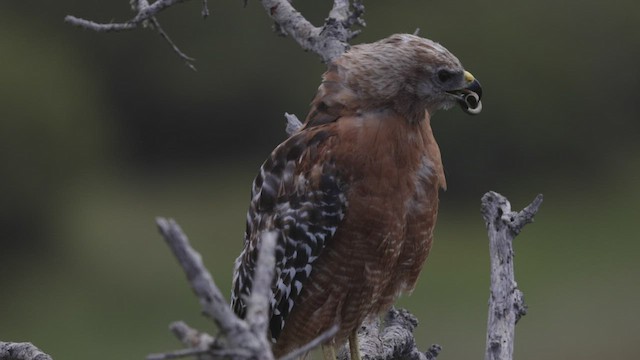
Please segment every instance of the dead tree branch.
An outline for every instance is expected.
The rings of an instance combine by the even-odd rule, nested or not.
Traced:
[[[190,57],[180,50],[163,29],[156,17],[158,13],[176,4],[188,0],[157,0],[151,4],[146,0],[130,0],[131,8],[136,12],[136,16],[126,22],[118,23],[97,23],[90,20],[75,17],[71,15],[67,15],[64,20],[72,25],[99,32],[111,32],[132,30],[141,27],[154,29],[171,46],[173,50],[184,62],[191,70],[196,70],[192,63],[195,59]],[[209,13],[206,0],[203,0],[203,5],[202,16],[207,17]]]
[[[383,321],[375,321],[362,325],[358,332],[360,348],[359,349],[363,359],[374,360],[431,360],[435,359],[441,350],[440,345],[434,344],[425,353],[418,350],[413,333],[418,324],[417,318],[407,310],[392,308],[386,315]],[[349,352],[345,345],[338,355],[339,360],[349,360]]]
[[[353,25],[366,26],[362,16],[364,12],[364,5],[359,1],[354,2],[352,10],[349,0],[334,0],[334,4],[323,26],[315,27],[298,12],[288,0],[260,0],[263,6],[271,18],[275,21],[277,29],[282,33],[290,36],[305,50],[313,52],[320,56],[323,62],[327,62],[339,56],[349,49],[349,41],[360,32],[350,30]]]
[[[175,221],[158,218],[157,222],[159,229],[181,265],[194,292],[200,300],[204,313],[216,322],[224,335],[224,339],[216,338],[191,328],[183,322],[177,322],[171,325],[171,330],[187,348],[173,352],[149,355],[147,360],[162,360],[188,356],[197,356],[202,360],[225,356],[235,359],[273,359],[270,342],[267,338],[268,312],[270,289],[275,263],[275,234],[264,233],[256,273],[261,277],[255,279],[251,297],[248,300],[247,320],[240,319],[234,314],[216,286],[211,276],[204,266],[200,255],[190,246],[187,238]],[[391,309],[382,323],[376,322],[363,326],[359,333],[361,344],[360,350],[363,357],[373,360],[410,359],[421,360],[434,359],[440,348],[437,344],[425,353],[417,350],[413,332],[418,323],[417,319],[407,311]],[[304,354],[332,338],[339,328],[333,327],[306,345],[281,359],[293,359]],[[347,359],[346,352],[340,359]]]
[[[223,295],[215,284],[211,275],[204,265],[200,254],[193,249],[190,245],[187,237],[177,223],[171,219],[158,218],[156,222],[160,231],[185,273],[192,289],[200,301],[202,307],[203,313],[216,322],[216,323],[222,331],[229,334],[246,332],[247,325],[237,318],[228,305]]]
[[[0,360],[52,360],[52,358],[47,354],[43,352],[31,343],[22,343],[0,342]]]
[[[349,48],[349,41],[360,32],[350,30],[354,25],[366,26],[362,16],[364,12],[364,5],[357,0],[351,5],[349,0],[334,0],[334,4],[323,26],[315,27],[296,10],[288,0],[260,0],[263,6],[271,18],[275,21],[277,33],[290,36],[305,50],[310,51],[320,56],[324,63],[339,56]],[[193,59],[180,50],[163,29],[156,17],[162,11],[177,4],[189,0],[157,0],[150,4],[148,0],[130,0],[131,6],[136,15],[128,21],[117,23],[99,23],[70,15],[66,16],[64,21],[72,25],[98,32],[113,32],[133,30],[141,27],[154,29],[171,46],[173,50],[184,62],[187,66],[194,70]],[[207,18],[209,13],[207,0],[202,0],[202,18]]]
[[[487,227],[490,244],[491,272],[491,292],[489,304],[485,360],[512,360],[515,332],[515,326],[519,319],[526,314],[526,306],[523,299],[523,294],[518,288],[515,280],[513,260],[514,255],[513,246],[513,240],[520,232],[524,226],[532,221],[542,202],[543,198],[541,194],[536,197],[533,202],[520,212],[512,212],[509,201],[503,196],[494,192],[488,192],[482,198],[481,211]]]
[[[302,128],[303,124],[297,117],[295,114],[293,114],[285,113],[286,125],[285,132],[286,130],[287,135],[291,136],[301,128]]]
[[[170,219],[158,218],[156,222],[161,233],[185,272],[192,289],[200,301],[204,314],[211,318],[218,326],[224,335],[227,343],[226,350],[230,350],[248,354],[258,359],[273,359],[266,331],[260,333],[260,322],[256,321],[251,324],[237,317],[214,282],[212,277],[204,266],[201,256],[190,245],[188,239],[176,222]],[[258,260],[258,266],[266,267],[275,261],[275,241],[269,242],[265,236],[266,246],[262,247],[261,256]],[[268,298],[262,300],[254,299],[254,306],[268,304]],[[257,313],[268,313],[268,308],[253,310]],[[254,297],[265,296],[265,294],[258,294]]]
[[[257,277],[249,299],[246,320],[240,319],[235,315],[215,284],[210,274],[203,264],[201,256],[190,245],[188,239],[176,222],[170,219],[158,218],[156,221],[161,233],[185,272],[192,289],[200,301],[204,314],[213,319],[220,329],[225,339],[216,338],[192,329],[182,322],[172,324],[171,329],[181,342],[190,348],[163,354],[152,354],[147,359],[158,360],[185,356],[198,355],[200,359],[206,359],[223,357],[235,359],[252,359],[269,360],[273,359],[267,329],[270,301],[270,287],[275,266],[275,233],[264,233],[261,242],[261,247],[256,269]],[[305,347],[307,352],[332,337],[338,329],[333,328]]]

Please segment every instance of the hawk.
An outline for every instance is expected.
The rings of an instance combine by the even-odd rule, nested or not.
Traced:
[[[430,120],[435,111],[459,104],[466,113],[476,114],[481,111],[481,87],[477,80],[465,70],[458,59],[440,44],[414,35],[397,34],[374,43],[357,45],[330,63],[302,127],[277,147],[265,161],[253,183],[242,252],[235,262],[231,303],[236,314],[243,318],[246,308],[245,299],[250,293],[261,235],[269,230],[277,233],[275,278],[272,285],[270,329],[274,356],[279,357],[305,344],[336,324],[339,330],[325,348],[325,357],[335,356],[335,348],[349,340],[352,358],[358,358],[356,329],[366,320],[388,310],[401,293],[412,291],[431,247],[438,208],[438,191],[447,188],[440,153],[431,129]]]

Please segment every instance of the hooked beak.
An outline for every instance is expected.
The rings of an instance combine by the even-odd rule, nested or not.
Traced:
[[[480,84],[470,72],[466,71],[465,70],[464,75],[467,87],[457,90],[449,91],[448,93],[454,96],[465,113],[473,115],[480,113],[482,109],[481,96],[482,98],[482,89]]]

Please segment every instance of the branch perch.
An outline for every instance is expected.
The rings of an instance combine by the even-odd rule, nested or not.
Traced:
[[[415,339],[413,333],[418,324],[417,318],[407,310],[392,308],[387,313],[383,321],[379,320],[364,324],[358,331],[358,337],[360,346],[359,350],[363,359],[372,360],[434,360],[441,351],[441,346],[436,344],[432,345],[427,352],[422,352],[417,348]],[[346,346],[338,354],[338,360],[349,360],[349,352]]]
[[[490,244],[491,274],[491,292],[489,303],[485,360],[512,360],[515,332],[515,326],[519,319],[526,314],[526,306],[523,299],[523,294],[518,288],[515,280],[513,260],[514,255],[513,246],[513,240],[521,231],[526,224],[531,223],[541,204],[543,199],[541,194],[536,197],[533,202],[520,212],[513,212],[507,198],[495,192],[488,192],[482,198],[481,211],[487,227]]]

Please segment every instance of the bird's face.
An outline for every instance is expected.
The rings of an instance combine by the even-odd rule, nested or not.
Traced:
[[[458,103],[467,114],[478,114],[482,108],[481,100],[482,92],[480,84],[471,73],[465,70],[457,58],[441,45],[430,40],[407,34],[397,34],[374,43],[355,46],[343,56],[341,62],[347,71],[347,80],[351,87],[370,100],[390,101],[415,113],[419,108],[427,111],[431,114],[437,110],[450,108]]]
[[[470,72],[464,70],[458,59],[442,46],[427,39],[420,39],[422,44],[415,45],[422,49],[415,54],[415,62],[415,93],[426,105],[430,112],[440,109],[447,109],[458,103],[465,113],[474,115],[480,113],[482,109],[481,99],[482,95],[482,89],[480,84]],[[412,77],[411,72],[408,77]]]

